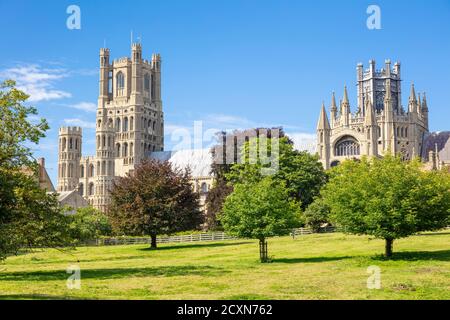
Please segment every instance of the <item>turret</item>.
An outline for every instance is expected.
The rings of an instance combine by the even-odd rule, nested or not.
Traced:
[[[331,109],[331,127],[334,127],[337,117],[337,108],[335,96],[335,92],[333,90],[332,95],[330,111]]]
[[[412,82],[411,87],[410,94],[409,98],[408,109],[410,113],[415,114],[417,111],[417,101],[414,84]]]
[[[330,133],[331,129],[326,112],[324,103],[323,102],[317,126],[317,151],[319,155],[322,160],[323,165],[325,169],[329,169],[330,151]]]
[[[154,76],[153,91],[152,89],[153,95],[153,100],[160,101],[161,99],[161,58],[160,54],[152,54],[152,59],[151,64]]]
[[[142,49],[141,44],[137,43],[132,43],[132,70],[131,93],[132,99],[137,99],[141,98],[142,88],[143,83],[141,66],[142,64]]]
[[[61,127],[59,130],[59,147],[58,170],[58,183],[57,190],[58,192],[71,191],[78,188],[80,173],[79,167],[82,147],[82,129],[79,127]]]
[[[366,99],[365,114],[364,124],[367,132],[367,154],[370,156],[377,156],[377,150],[378,144],[377,146],[378,134],[378,126],[376,121],[376,117],[374,111],[373,105],[370,99]]]
[[[341,118],[342,124],[346,127],[348,127],[350,122],[350,105],[348,97],[347,88],[345,85],[344,90],[344,94],[342,104],[342,111]]]
[[[425,126],[428,131],[429,124],[428,123],[428,113],[429,111],[427,103],[426,95],[425,91],[423,94],[422,107],[422,113],[424,121]]]
[[[109,49],[105,48],[101,48],[100,51],[100,70],[99,93],[99,102],[103,102],[109,99],[108,93],[111,88],[108,88],[109,84],[109,78],[110,64],[109,60],[110,56]]]

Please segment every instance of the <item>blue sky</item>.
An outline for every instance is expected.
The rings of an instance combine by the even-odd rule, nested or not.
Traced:
[[[177,128],[191,129],[194,121],[203,121],[203,128],[233,129],[263,125],[283,125],[299,144],[312,142],[322,99],[329,106],[331,91],[335,90],[338,97],[342,96],[343,86],[347,84],[353,109],[356,102],[356,64],[361,61],[367,66],[368,60],[375,59],[380,69],[386,57],[402,63],[404,105],[412,80],[419,92],[426,91],[429,105],[431,130],[450,130],[450,0],[420,1],[343,1],[207,0],[95,1],[16,1],[0,1],[2,40],[0,55],[0,78],[15,77],[22,87],[31,93],[31,103],[38,107],[39,113],[50,122],[51,130],[36,150],[36,156],[45,156],[52,180],[56,182],[58,127],[64,125],[81,125],[84,129],[83,151],[85,155],[94,154],[94,124],[98,87],[98,52],[105,42],[114,58],[130,55],[130,31],[142,41],[144,58],[150,58],[152,52],[161,52],[163,63],[163,99],[166,127],[166,149],[172,148],[178,141],[172,141],[171,134]],[[67,7],[73,3],[81,8],[81,30],[70,30],[66,27]],[[381,8],[381,30],[370,30],[366,27],[367,7],[373,3]]]

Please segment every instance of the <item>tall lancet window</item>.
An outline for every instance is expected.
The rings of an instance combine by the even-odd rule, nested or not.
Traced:
[[[119,71],[116,76],[117,90],[117,96],[122,96],[124,92],[125,84],[125,78],[124,74],[120,71]]]
[[[149,74],[147,74],[149,73],[145,74],[144,79],[144,87],[145,93],[149,98],[151,95],[150,88],[150,84],[151,80]]]

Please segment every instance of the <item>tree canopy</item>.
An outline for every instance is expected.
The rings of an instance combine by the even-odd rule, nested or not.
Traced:
[[[388,155],[381,159],[375,158],[363,158],[359,161],[348,160],[333,169],[328,183],[323,189],[322,194],[325,204],[331,208],[331,218],[348,233],[371,235],[386,240],[386,256],[391,256],[393,241],[419,232],[439,229],[446,226],[450,212],[450,175],[442,171],[424,171],[419,160],[409,161],[403,161],[398,157]]]
[[[222,225],[227,233],[236,236],[246,238],[259,239],[261,247],[265,247],[265,239],[268,237],[288,234],[292,228],[297,227],[300,212],[300,208],[297,202],[289,198],[288,190],[281,184],[269,177],[266,177],[257,182],[251,183],[239,183],[235,185],[233,193],[226,198],[220,218]],[[265,249],[260,254],[261,262],[266,262],[268,257]]]
[[[162,162],[155,160],[146,160],[139,165],[133,173],[117,179],[111,191],[111,198],[112,202],[108,212],[113,228],[117,232],[129,235],[150,235],[152,240],[151,247],[156,248],[156,235],[161,234],[170,234],[175,232],[195,229],[199,227],[203,221],[203,216],[199,209],[199,195],[192,190],[190,170],[183,171],[177,168],[173,168],[169,162]]]

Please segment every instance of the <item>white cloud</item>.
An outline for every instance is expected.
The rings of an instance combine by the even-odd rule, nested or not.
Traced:
[[[91,129],[95,129],[96,125],[95,122],[91,122],[87,121],[77,118],[67,118],[69,119],[64,119],[64,123],[67,125],[72,126],[78,126],[84,128]]]
[[[53,83],[67,77],[67,70],[60,68],[44,68],[37,64],[29,64],[27,65],[22,65],[0,71],[0,78],[5,79],[10,79],[15,80],[19,89],[30,95],[29,101],[34,102],[45,101],[71,97],[71,93],[64,91],[55,89]]]
[[[294,148],[300,151],[307,151],[310,153],[314,154],[316,151],[316,147],[317,139],[316,134],[307,133],[301,132],[292,132],[290,133],[285,133],[293,140],[294,144]]]
[[[80,110],[87,112],[96,112],[97,109],[97,105],[95,103],[89,102],[82,102],[71,105],[67,105],[68,107]]]

